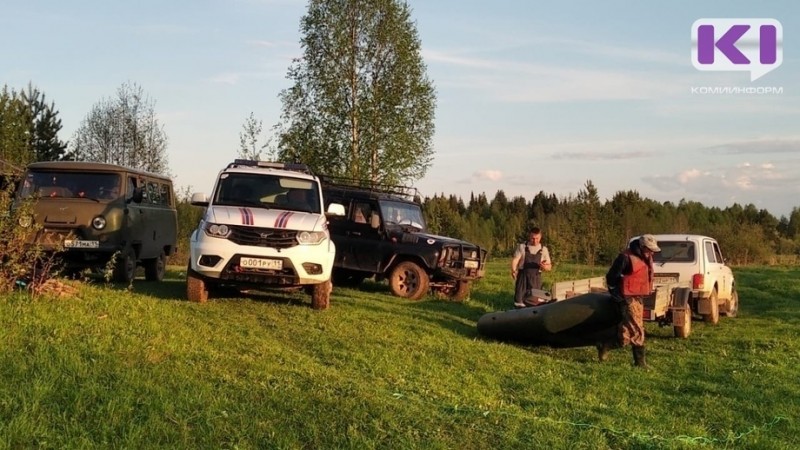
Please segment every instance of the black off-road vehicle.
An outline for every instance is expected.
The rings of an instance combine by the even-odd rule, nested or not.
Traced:
[[[325,204],[336,203],[345,205],[346,215],[342,217],[330,217],[329,227],[336,249],[333,277],[335,285],[357,285],[365,279],[373,277],[378,281],[387,279],[394,295],[414,300],[422,298],[431,290],[456,301],[462,301],[468,298],[472,281],[484,277],[487,251],[476,245],[460,240],[428,233],[416,189],[400,186],[363,187],[366,183],[352,180],[322,176],[321,181]]]

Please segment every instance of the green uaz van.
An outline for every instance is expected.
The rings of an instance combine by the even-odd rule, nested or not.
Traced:
[[[28,167],[17,189],[16,200],[35,199],[33,217],[20,218],[20,226],[31,226],[34,222],[42,228],[36,233],[35,241],[46,251],[63,250],[60,256],[67,271],[76,271],[88,268],[97,271],[105,270],[113,259],[113,272],[115,281],[126,282],[133,280],[137,266],[143,265],[147,281],[159,281],[163,279],[167,257],[176,251],[177,219],[172,181],[167,177],[111,164],[90,162],[54,161],[31,163]]]

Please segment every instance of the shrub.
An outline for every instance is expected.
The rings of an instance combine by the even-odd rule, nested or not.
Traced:
[[[57,263],[54,254],[43,252],[40,246],[32,243],[41,226],[37,225],[33,219],[33,211],[34,199],[14,204],[14,193],[15,183],[6,181],[0,190],[0,294],[7,293],[18,286],[24,287],[35,290],[36,286],[44,283],[50,278]],[[27,221],[28,226],[19,226]]]

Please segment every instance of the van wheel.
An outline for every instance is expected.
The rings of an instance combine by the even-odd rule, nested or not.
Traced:
[[[145,279],[148,281],[162,281],[165,275],[166,267],[166,256],[163,251],[162,251],[158,257],[144,261],[145,275]]]
[[[135,276],[136,268],[136,257],[133,249],[127,249],[121,253],[116,261],[114,272],[114,280],[117,282],[128,283],[132,282]]]
[[[313,285],[313,290],[311,296],[313,309],[322,310],[327,309],[330,305],[330,297],[333,286],[331,280],[321,283]]]
[[[410,261],[404,261],[397,265],[391,273],[389,281],[391,290],[394,295],[412,300],[417,300],[426,295],[429,289],[429,278],[426,272],[418,265]]]
[[[702,315],[704,322],[714,325],[718,324],[719,320],[719,316],[718,293],[716,287],[712,292],[709,300],[711,311],[709,314],[704,314]]]
[[[726,317],[736,317],[738,314],[739,302],[738,293],[734,287],[731,293],[731,298],[727,302],[727,310],[725,313]]]
[[[209,295],[208,287],[203,279],[188,269],[187,272],[187,299],[192,302],[204,303],[208,301]]]

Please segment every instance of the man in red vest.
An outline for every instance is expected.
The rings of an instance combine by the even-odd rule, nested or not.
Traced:
[[[654,236],[646,233],[638,239],[631,241],[627,249],[621,252],[614,261],[606,275],[606,283],[613,298],[619,304],[622,317],[618,330],[619,342],[604,342],[597,344],[599,361],[607,360],[610,349],[618,345],[624,346],[630,344],[632,348],[635,367],[647,368],[645,356],[645,334],[643,316],[643,297],[650,295],[653,290],[653,253],[661,251]]]

